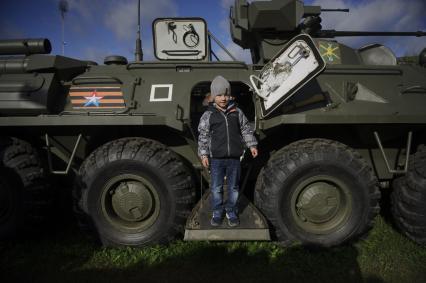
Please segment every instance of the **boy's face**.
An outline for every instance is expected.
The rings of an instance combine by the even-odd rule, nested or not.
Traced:
[[[227,106],[231,96],[222,94],[221,95],[217,95],[214,97],[214,101],[216,105],[217,105],[221,108],[225,109]]]

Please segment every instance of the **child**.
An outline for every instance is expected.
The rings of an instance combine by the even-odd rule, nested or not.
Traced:
[[[229,226],[234,227],[239,225],[239,221],[237,213],[237,203],[239,191],[240,169],[240,157],[243,153],[243,149],[242,139],[254,158],[258,155],[256,139],[246,117],[231,99],[231,91],[229,82],[221,76],[216,76],[211,84],[211,98],[213,102],[204,113],[201,118],[198,128],[199,133],[198,144],[198,153],[202,161],[203,166],[208,168],[210,164],[211,178],[212,205],[213,213],[211,221],[211,226],[217,226],[221,225],[224,210],[225,211]],[[227,200],[224,205],[222,196],[224,179],[225,175],[227,182]]]

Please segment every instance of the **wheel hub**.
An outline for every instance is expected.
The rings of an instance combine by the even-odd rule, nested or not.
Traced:
[[[104,186],[101,199],[101,203],[103,214],[110,223],[118,229],[144,230],[149,228],[158,218],[160,211],[160,200],[157,190],[149,180],[139,175],[133,174],[119,174],[108,181]]]
[[[299,183],[294,190],[291,201],[293,221],[304,231],[315,234],[329,234],[335,232],[346,223],[351,214],[352,208],[351,200],[352,198],[350,190],[347,185],[338,178],[331,175],[316,175],[307,178]]]
[[[130,221],[139,221],[143,220],[148,217],[152,210],[153,204],[153,200],[149,190],[145,185],[140,182],[134,181],[129,181],[125,182],[121,182],[115,191],[113,191],[112,201],[112,205],[114,210],[118,216],[125,220]]]
[[[335,186],[329,183],[325,182],[314,182],[306,187],[301,193],[298,198],[296,206],[298,215],[303,221],[308,221],[314,223],[323,223],[328,221],[333,218],[336,214],[340,205],[340,199],[339,195],[338,190]]]

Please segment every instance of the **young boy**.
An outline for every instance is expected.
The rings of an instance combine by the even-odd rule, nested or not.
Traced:
[[[224,210],[225,211],[229,226],[234,227],[240,224],[237,213],[237,203],[239,191],[240,169],[240,158],[244,150],[242,140],[250,150],[254,159],[258,155],[256,139],[246,117],[231,99],[231,90],[229,82],[221,76],[216,76],[211,84],[211,98],[213,102],[202,116],[198,128],[199,133],[198,144],[198,153],[202,161],[203,166],[208,168],[210,164],[211,178],[212,205],[213,213],[211,220],[211,226],[217,226],[221,225]],[[227,184],[227,200],[224,205],[222,196],[224,180],[225,175]]]

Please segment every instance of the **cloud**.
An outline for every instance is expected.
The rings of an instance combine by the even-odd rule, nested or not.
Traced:
[[[130,39],[135,37],[135,35],[137,24],[137,10],[136,1],[122,1],[115,0],[109,8],[106,16],[104,20],[107,27],[114,32],[115,35],[120,39]],[[147,0],[141,0],[141,25],[143,26],[143,30],[151,30],[151,24],[154,19],[160,17],[171,17],[177,15],[177,7],[173,0],[157,0],[153,1]]]
[[[127,50],[127,54],[134,54],[134,41],[136,37],[137,25],[137,5],[135,5],[136,1],[129,0],[125,1],[121,0],[114,0],[112,4],[108,9],[107,15],[104,20],[106,27],[112,31],[116,38],[120,41],[124,41],[126,45],[132,45],[131,49]],[[173,0],[157,0],[153,1],[147,0],[141,0],[141,16],[140,14],[142,43],[144,56],[144,60],[151,60],[155,59],[153,54],[151,24],[155,18],[164,17],[172,17],[177,15],[177,6]]]
[[[226,9],[230,9],[228,8],[232,5],[234,5],[235,0],[221,0],[221,7]]]
[[[236,0],[221,0],[220,4],[222,8],[222,17],[219,21],[219,28],[221,32],[217,36],[221,40],[223,45],[225,45],[226,49],[237,59],[241,61],[245,61],[247,63],[252,63],[250,52],[249,50],[245,50],[243,49],[232,41],[230,36],[229,17],[229,9],[232,4],[233,6]],[[217,47],[214,52],[218,56],[221,61],[232,61],[232,58],[220,47],[213,43],[213,47]]]
[[[73,13],[73,14],[77,15],[80,21],[96,21],[96,19],[98,19],[100,13],[105,6],[105,1],[99,0],[93,0],[89,1],[85,0],[66,0],[69,4],[69,13]]]
[[[220,31],[221,30],[224,34],[225,32],[225,34],[230,32],[230,25],[229,18],[227,17],[223,19],[219,22]]]
[[[69,40],[71,35],[75,35],[74,40],[79,39],[86,39],[93,37],[93,31],[95,30],[99,32],[105,27],[102,21],[103,16],[109,3],[104,0],[93,0],[89,1],[85,0],[66,0],[68,3],[68,11],[65,16],[65,33]],[[58,3],[61,0],[52,0]],[[59,12],[58,15],[59,18]]]
[[[100,46],[85,46],[81,53],[81,60],[89,60],[94,61],[100,64],[103,64],[105,57],[111,55],[118,55],[125,56],[129,61],[133,61],[134,57],[135,47],[134,43],[133,45],[122,44],[121,48],[117,48],[114,46],[106,46],[108,47]],[[143,52],[144,60],[150,61],[155,59],[152,45],[143,45]],[[151,38],[142,38],[142,45],[144,42],[148,42]]]
[[[95,62],[103,64],[104,58],[107,56],[112,54],[111,50],[101,49],[98,47],[86,47],[83,52],[83,55],[84,57],[80,59],[95,61]]]
[[[225,45],[225,46],[228,51],[237,59],[240,61],[243,61],[247,63],[251,63],[252,62],[251,57],[251,55],[249,50],[245,50],[240,47],[232,42],[229,43]],[[219,47],[221,49],[218,49],[215,53],[221,61],[231,61],[233,60],[229,56],[224,50]]]
[[[323,29],[370,31],[409,31],[426,30],[426,22],[424,16],[424,12],[426,9],[426,3],[422,0],[401,1],[399,0],[376,0],[355,2],[340,0],[318,0],[311,3],[314,5],[319,5],[325,8],[349,8],[351,13],[323,13],[321,16]],[[352,47],[357,48],[370,43],[380,43],[390,47],[399,55],[414,54],[418,54],[426,45],[426,38],[404,37],[365,37],[340,37],[339,41]]]
[[[83,42],[84,46],[78,52],[89,60],[93,60],[101,64],[105,56],[113,54],[119,54],[125,56],[131,61],[134,57],[134,53],[137,25],[137,1],[135,0],[67,0],[69,4],[69,11],[66,17],[66,27],[71,33],[68,37],[70,42],[78,43]],[[174,0],[141,0],[141,31],[144,59],[154,60],[152,42],[151,25],[153,20],[158,17],[169,17],[177,15],[177,6]],[[58,3],[60,0],[52,0]],[[108,41],[107,45],[103,44]],[[99,33],[95,35],[92,33]]]
[[[87,32],[88,27],[99,26],[103,26],[112,31],[117,39],[134,39],[137,28],[137,1],[133,0],[113,0],[109,1],[99,0],[66,0],[69,2],[70,24],[74,31]],[[177,7],[174,0],[157,0],[153,1],[147,0],[141,0],[141,19],[142,33],[151,31],[151,24],[154,19],[158,17],[168,17],[177,15]]]

